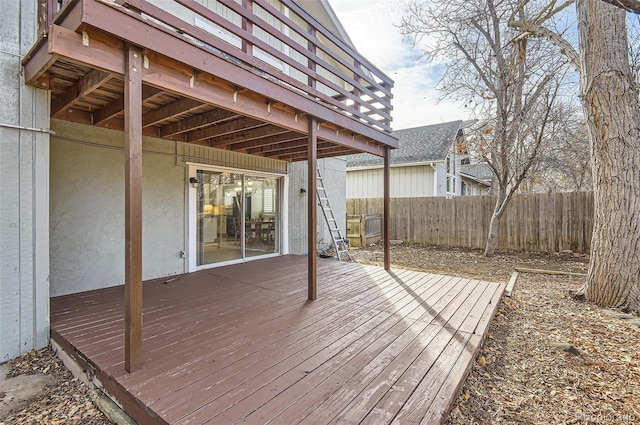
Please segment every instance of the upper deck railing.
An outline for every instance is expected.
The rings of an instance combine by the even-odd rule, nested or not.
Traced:
[[[386,132],[391,132],[391,105],[393,81],[340,37],[334,34],[293,0],[116,0],[115,3],[145,18],[149,24],[178,33],[184,40],[227,60],[250,69],[290,90],[324,103],[348,116]],[[71,3],[78,0],[48,0],[47,11],[40,14],[41,24],[46,19],[47,26],[55,22],[58,13],[63,10],[66,3]]]

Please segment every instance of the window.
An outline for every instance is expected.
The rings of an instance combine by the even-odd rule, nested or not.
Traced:
[[[447,192],[454,194],[456,191],[456,178],[453,176],[447,176]]]
[[[447,173],[446,180],[447,180],[446,185],[446,192],[447,197],[455,196],[457,194],[457,190],[455,170],[455,160],[449,156],[445,159],[446,165],[446,175]]]
[[[273,187],[264,187],[263,190],[263,210],[265,214],[275,214],[276,211],[275,206],[275,191]]]

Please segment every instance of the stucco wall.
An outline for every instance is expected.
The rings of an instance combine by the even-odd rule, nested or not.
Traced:
[[[123,136],[121,132],[56,120],[51,121],[56,134],[51,140],[51,225],[50,229],[51,247],[51,295],[55,296],[123,284],[124,278],[124,167]],[[188,258],[180,257],[183,250],[189,255],[187,213],[187,162],[242,169],[275,172],[285,172],[285,162],[193,145],[176,144],[169,141],[145,137],[143,141],[143,280],[184,273],[189,269]]]
[[[307,238],[307,196],[311,195],[317,199],[317,194],[301,193],[300,188],[307,190],[307,161],[289,164],[289,201],[290,205],[289,222],[289,250],[291,254],[306,255],[308,251]],[[346,237],[346,162],[344,158],[328,158],[319,160],[318,164],[337,223]],[[319,249],[325,248],[332,244],[330,233],[321,209],[317,208],[318,222],[318,241]]]
[[[2,2],[3,9],[0,15],[0,86],[2,93],[0,104],[0,363],[35,348],[40,348],[46,345],[49,339],[48,234],[48,186],[49,134],[26,130],[19,130],[2,126],[11,125],[46,129],[49,125],[48,92],[25,86],[21,73],[21,60],[34,43],[36,34],[36,2],[32,0]]]
[[[56,133],[51,139],[51,224],[50,228],[51,296],[55,296],[122,284],[124,280],[124,174],[123,134],[119,132],[61,121],[52,120],[52,126]],[[179,254],[185,247],[185,168],[175,164],[175,143],[151,138],[143,139],[143,280],[182,273],[185,269],[185,261]]]

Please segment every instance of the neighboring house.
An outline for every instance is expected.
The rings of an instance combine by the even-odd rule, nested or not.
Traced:
[[[492,184],[493,174],[492,169],[486,164],[463,164],[460,169],[461,187],[461,196],[473,196],[486,195],[490,193]]]
[[[4,99],[0,108],[0,238],[2,249],[0,269],[0,363],[49,342],[49,297],[126,284],[128,290],[139,287],[139,281],[272,256],[307,253],[308,196],[317,196],[309,188],[306,159],[316,154],[340,228],[345,229],[345,155],[364,152],[381,155],[398,145],[389,128],[393,81],[355,51],[326,0],[272,0],[250,9],[252,2],[206,0],[170,2],[160,0],[107,2],[98,0],[49,1],[19,0],[4,1],[0,24],[0,85]],[[329,239],[319,214],[317,231],[319,240]]]
[[[485,180],[476,180],[473,174],[463,172],[469,163],[464,141],[464,129],[472,122],[462,121],[453,121],[445,123],[398,130],[393,133],[399,140],[399,147],[391,152],[390,166],[391,170],[391,197],[421,197],[444,196],[449,197],[480,193],[485,185]],[[366,154],[356,154],[347,157],[347,198],[382,198],[383,162],[381,158]]]

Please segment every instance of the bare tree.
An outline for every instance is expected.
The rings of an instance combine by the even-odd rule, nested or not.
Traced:
[[[500,219],[513,195],[536,162],[544,144],[548,139],[548,125],[567,62],[537,39],[517,38],[518,32],[509,27],[505,17],[515,13],[519,2],[511,0],[434,0],[429,2],[419,1],[411,3],[400,27],[401,32],[423,48],[424,57],[429,60],[435,59],[445,64],[445,71],[438,87],[445,95],[465,102],[476,114],[481,124],[472,135],[469,148],[492,168],[494,175],[494,192],[498,198],[492,214],[485,250],[485,256],[492,256],[497,246],[500,227]],[[525,12],[521,9],[519,15],[524,18]]]
[[[523,33],[547,38],[569,57],[578,57],[578,69],[581,77],[580,92],[591,145],[595,207],[593,236],[588,277],[580,293],[587,299],[603,306],[620,308],[640,315],[640,218],[640,110],[637,88],[637,73],[633,73],[630,62],[625,11],[615,6],[622,5],[625,9],[640,12],[639,1],[577,0],[579,43],[579,55],[557,34],[543,27],[545,18],[524,23],[513,21],[512,25],[521,29]],[[556,1],[549,1],[549,15],[556,7]]]
[[[640,314],[640,205],[640,112],[635,78],[629,66],[626,21],[625,12],[598,0],[579,0],[578,5],[580,48],[582,63],[581,92],[591,140],[594,182],[595,218],[589,272],[583,291],[586,298],[605,306],[619,307]]]
[[[521,188],[521,192],[548,192],[584,191],[592,189],[591,171],[591,158],[589,148],[589,141],[585,123],[578,111],[579,106],[574,103],[559,102],[553,110],[548,132],[550,140],[544,147],[536,166],[531,169]]]

